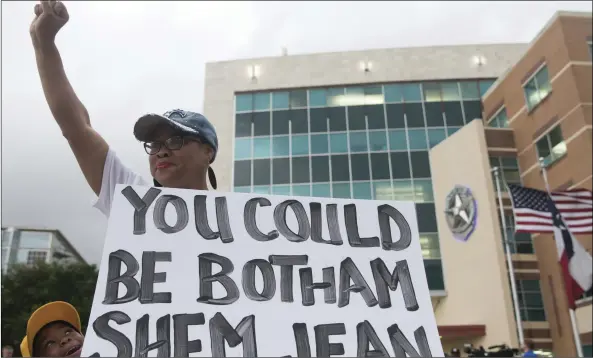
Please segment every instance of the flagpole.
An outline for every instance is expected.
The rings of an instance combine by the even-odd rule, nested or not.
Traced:
[[[577,354],[578,357],[585,357],[582,349],[582,345],[580,337],[578,330],[576,317],[575,310],[569,308],[569,312],[571,323]],[[539,165],[541,170],[544,183],[546,191],[551,196],[551,191],[549,186],[546,167],[544,162],[544,158],[539,158]]]
[[[518,337],[520,347],[524,347],[524,335],[522,322],[516,286],[516,282],[514,270],[508,236],[501,191],[500,184],[500,167],[493,167],[492,170],[494,172],[498,201],[499,210],[503,231],[503,239],[504,241],[510,281],[511,286],[511,290],[515,313]]]

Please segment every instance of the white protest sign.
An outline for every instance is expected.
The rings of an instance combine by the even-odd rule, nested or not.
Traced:
[[[414,203],[402,202],[275,196],[238,193],[228,193],[118,185],[114,197],[96,290],[83,349],[83,356],[195,356],[292,357],[343,355],[347,356],[426,357],[443,355],[428,288],[420,245]]]

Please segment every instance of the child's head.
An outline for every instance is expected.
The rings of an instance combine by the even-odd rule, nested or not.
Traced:
[[[81,332],[81,325],[79,316],[75,308],[71,305],[65,302],[58,302],[48,303],[36,310],[31,316],[27,325],[27,334],[21,344],[21,352],[24,357],[53,357],[80,356],[84,337]]]

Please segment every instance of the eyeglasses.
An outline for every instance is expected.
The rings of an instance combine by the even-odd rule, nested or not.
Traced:
[[[147,154],[154,155],[158,153],[161,149],[163,145],[170,150],[178,150],[182,148],[186,143],[191,141],[201,143],[201,141],[195,138],[179,136],[174,136],[169,138],[163,142],[154,141],[150,142],[144,142],[144,148]]]

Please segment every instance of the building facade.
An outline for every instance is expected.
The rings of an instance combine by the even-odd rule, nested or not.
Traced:
[[[215,125],[219,134],[219,153],[213,167],[217,171],[219,190],[271,194],[363,199],[403,200],[415,202],[427,277],[438,325],[445,351],[468,343],[486,346],[498,344],[518,345],[517,329],[503,242],[503,236],[491,168],[500,167],[505,182],[528,185],[525,179],[528,168],[521,164],[516,136],[509,124],[510,113],[500,108],[489,117],[488,125],[484,125],[482,97],[496,92],[490,88],[523,58],[528,44],[502,44],[377,50],[275,57],[208,63],[206,67],[204,113]],[[544,301],[540,279],[541,260],[536,256],[531,236],[514,233],[510,203],[505,195],[504,206],[524,336],[543,352],[557,349],[548,319],[549,311]],[[447,226],[443,212],[446,195],[458,184],[471,187],[480,212],[476,230],[467,242],[456,241]]]
[[[43,261],[49,263],[54,262],[69,263],[76,262],[85,263],[84,259],[61,233],[59,230],[44,230],[8,227],[2,228],[1,247],[1,254],[2,274],[6,273],[9,268],[14,265],[21,264],[31,265],[39,261]]]
[[[540,165],[540,157],[546,169],[550,190],[577,188],[592,189],[592,46],[592,13],[558,13],[548,23],[530,45],[519,61],[500,77],[484,97],[484,118],[488,126],[505,128],[501,132],[509,131],[513,133],[522,181],[525,186],[546,190]],[[564,284],[557,260],[556,248],[552,236],[542,234],[534,237],[544,303],[554,344],[554,353],[564,356],[574,356],[576,352],[567,299],[563,289]],[[577,326],[586,357],[592,355],[592,324],[591,297],[584,297],[578,304],[576,315]],[[578,239],[591,254],[592,248],[592,235],[577,235]],[[505,120],[500,121],[501,113]]]

